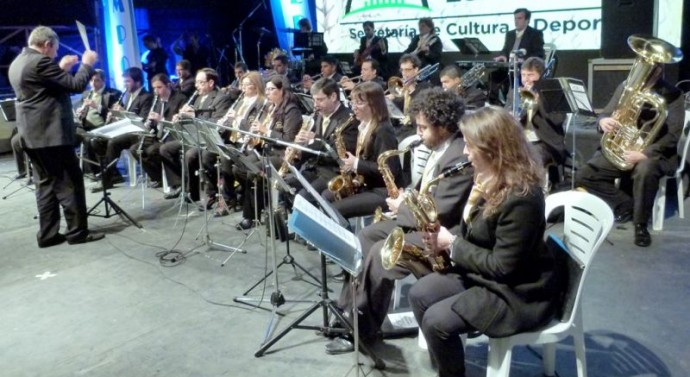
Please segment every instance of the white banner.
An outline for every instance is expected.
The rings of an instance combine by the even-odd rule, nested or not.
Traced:
[[[323,33],[330,53],[348,53],[358,48],[359,38],[363,36],[362,24],[365,20],[374,22],[377,35],[387,36],[391,52],[402,52],[418,32],[418,20],[424,16],[434,19],[436,30],[442,39],[445,51],[459,51],[451,39],[472,37],[477,38],[491,51],[499,51],[503,46],[505,33],[515,27],[513,11],[517,8],[526,7],[532,12],[530,26],[543,31],[545,43],[554,43],[559,50],[599,49],[601,37],[601,0],[553,0],[549,2],[486,0],[316,0],[317,30]]]
[[[123,71],[130,67],[141,67],[132,0],[103,0],[105,28],[105,39],[106,43],[109,72],[109,77],[111,85],[116,87],[122,91],[124,87],[122,75]]]

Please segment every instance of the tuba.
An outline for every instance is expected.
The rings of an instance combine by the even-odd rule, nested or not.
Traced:
[[[638,56],[633,65],[627,79],[620,99],[612,116],[620,125],[615,131],[604,134],[601,140],[602,154],[615,166],[621,170],[632,170],[633,165],[625,161],[624,152],[629,151],[643,151],[652,143],[663,125],[667,116],[667,105],[663,97],[651,91],[651,87],[655,83],[650,79],[653,75],[657,64],[676,63],[682,59],[683,55],[681,51],[666,41],[657,38],[638,35],[633,35],[628,38],[628,45]],[[650,104],[656,111],[656,116],[651,120],[644,123],[638,129],[637,122],[644,104]]]
[[[404,201],[415,218],[418,231],[430,233],[429,239],[425,239],[425,245],[423,249],[413,245],[405,244],[403,230],[398,227],[388,236],[381,251],[382,264],[385,269],[392,269],[395,265],[399,265],[407,269],[418,278],[432,272],[438,272],[445,271],[450,265],[449,256],[444,253],[436,255],[435,250],[436,239],[440,226],[437,208],[431,193],[431,188],[441,180],[454,175],[463,174],[471,164],[470,162],[461,162],[441,173],[423,185],[418,192],[408,189],[405,196]]]
[[[357,188],[355,182],[363,183],[363,177],[359,175],[353,176],[352,173],[341,171],[341,174],[334,177],[328,182],[328,190],[332,192],[337,200],[348,197],[354,194]],[[337,155],[341,160],[347,158],[347,151],[342,133],[355,119],[355,115],[351,114],[347,120],[335,130],[335,142]]]

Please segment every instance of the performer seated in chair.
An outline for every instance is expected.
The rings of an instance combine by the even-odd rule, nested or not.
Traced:
[[[634,224],[634,244],[644,248],[651,244],[651,236],[648,231],[647,227],[652,211],[656,194],[658,190],[660,178],[673,172],[678,166],[677,144],[680,138],[684,122],[684,103],[681,91],[663,79],[663,65],[658,65],[645,83],[645,88],[650,88],[651,92],[661,95],[667,104],[668,114],[658,133],[644,150],[626,150],[621,158],[628,164],[632,164],[632,170],[622,170],[608,160],[602,153],[601,147],[595,154],[577,173],[576,185],[600,197],[607,202],[614,212],[617,223],[632,220]],[[625,88],[625,81],[619,86],[608,104],[600,115],[598,122],[600,130],[607,134],[616,133],[623,126],[619,121],[618,115],[631,111],[624,108],[616,108]],[[634,127],[639,127],[653,119],[658,114],[645,103]],[[621,180],[618,188],[614,182],[617,178]]]
[[[321,63],[320,74],[321,78],[328,78],[338,82],[342,79],[343,76],[337,72],[338,66],[338,60],[334,57],[330,55],[322,57]],[[314,82],[313,78],[309,75],[305,74],[303,77],[302,86],[305,92],[308,94]]]
[[[264,84],[260,74],[255,71],[250,71],[243,76],[241,85],[242,95],[221,119],[217,121],[218,125],[249,131],[251,125],[259,115],[259,111],[266,100]],[[227,207],[217,206],[214,217],[227,216],[238,204],[235,188],[235,177],[233,171],[234,164],[233,160],[221,157],[220,175],[222,182],[222,189],[212,176],[206,193],[210,195],[217,195],[219,189]],[[240,149],[246,137],[237,132],[223,130],[221,136],[230,148]],[[218,157],[213,153],[205,150],[202,157],[203,161],[208,162]],[[211,166],[205,165],[208,170],[214,170]]]
[[[449,65],[442,70],[440,74],[440,79],[442,87],[445,90],[454,92],[464,98],[465,104],[468,109],[475,109],[483,107],[487,99],[485,91],[480,87],[478,82],[472,85],[468,86],[463,82],[463,78],[459,68],[455,65]]]
[[[384,95],[381,86],[372,82],[365,82],[357,85],[352,92],[352,106],[354,114],[359,122],[357,144],[355,154],[348,152],[343,156],[339,156],[342,161],[340,178],[346,183],[337,185],[340,189],[335,191],[325,190],[321,193],[343,217],[348,218],[372,214],[377,206],[385,207],[387,194],[384,179],[379,171],[377,160],[380,154],[386,151],[398,149],[394,131],[389,119]],[[400,160],[391,158],[386,163],[396,184],[401,184],[402,180]]]
[[[192,96],[172,120],[196,118],[213,122],[222,117],[232,104],[232,97],[221,93],[217,86],[219,78],[215,70],[208,68],[201,68],[196,75],[196,97]],[[170,199],[179,196],[181,191],[180,187],[182,167],[180,157],[182,146],[180,141],[175,140],[164,143],[160,148],[160,153],[167,177],[175,189],[164,198]],[[191,148],[186,151],[184,155],[186,172],[186,190],[189,194],[189,201],[196,201],[200,200],[199,187],[199,176],[195,173],[199,168],[199,148]],[[215,178],[215,169],[213,173],[203,171],[204,179],[210,174]],[[206,205],[211,206],[215,203],[215,199],[212,202],[208,200]]]
[[[414,98],[424,89],[432,86],[427,82],[417,82],[417,78],[421,65],[421,61],[414,54],[406,54],[400,57],[399,64],[400,70],[402,77],[402,82],[399,87],[394,88],[389,85],[387,98],[393,101],[397,108],[403,112],[404,118],[399,122],[395,121],[396,136],[400,142],[406,137],[415,133],[416,128],[413,117],[409,113],[409,108]]]
[[[310,148],[324,152],[328,151],[324,144],[327,143],[334,152],[339,148],[336,141],[339,137],[341,145],[350,153],[356,153],[357,138],[359,121],[355,117],[351,110],[342,104],[339,99],[339,89],[337,84],[333,79],[321,78],[315,82],[311,89],[316,114],[312,130],[299,132],[294,142],[306,145]],[[316,191],[320,193],[327,189],[329,181],[340,174],[340,167],[338,161],[327,157],[317,157],[303,153],[300,160],[302,164],[302,173]],[[304,196],[309,200],[314,201],[304,188],[297,193]],[[295,179],[287,179],[293,186],[300,187],[299,182]]]
[[[281,75],[273,75],[266,84],[266,96],[267,100],[261,109],[260,114],[251,124],[250,131],[288,142],[293,142],[302,124],[302,118],[297,98],[290,90],[290,84],[287,78]],[[243,189],[243,220],[235,227],[239,230],[244,230],[253,227],[259,219],[256,214],[260,215],[264,207],[264,177],[257,177],[243,167],[235,166],[233,170],[235,177],[241,182]],[[257,149],[264,153],[266,148],[270,148],[270,152],[267,156],[273,166],[278,169],[282,163],[285,147],[278,145],[264,145],[259,138],[251,138],[245,142],[244,149],[248,151],[247,157],[254,160],[254,164],[263,170],[262,161],[252,149]]]
[[[397,265],[391,270],[383,269],[381,250],[385,240],[395,227],[401,227],[404,233],[405,244],[424,249],[422,226],[425,228],[433,224],[419,224],[414,213],[405,201],[405,197],[414,193],[404,193],[399,188],[400,196],[386,199],[389,208],[398,215],[395,219],[387,220],[372,224],[363,229],[358,235],[364,255],[363,269],[360,275],[356,293],[357,311],[361,313],[359,322],[360,334],[365,340],[375,338],[386,316],[393,291],[395,280],[405,278],[411,271]],[[464,104],[461,98],[453,92],[436,88],[424,90],[415,100],[409,109],[417,122],[417,131],[426,147],[432,150],[432,154],[427,161],[422,178],[414,189],[419,190],[428,186],[430,182],[442,172],[468,160],[463,154],[465,144],[457,125],[464,113]],[[461,212],[472,185],[471,168],[465,173],[438,180],[438,186],[433,186],[430,195],[437,209],[437,220],[441,226],[452,228],[459,225]],[[337,305],[346,313],[351,313],[353,307],[352,291],[348,285],[350,280],[346,279]],[[335,340],[325,347],[328,354],[352,351],[351,339],[344,338]],[[398,159],[398,155],[390,158]]]
[[[152,88],[157,99],[154,107],[152,107],[145,124],[148,128],[150,134],[140,138],[140,142],[134,145],[129,148],[131,154],[137,158],[141,152],[141,160],[142,166],[151,180],[150,187],[155,188],[160,187],[162,180],[162,160],[160,154],[160,148],[169,137],[168,132],[159,126],[159,121],[164,120],[171,121],[184,105],[187,99],[184,95],[173,91],[169,77],[165,74],[157,74],[151,80]]]
[[[191,73],[191,63],[187,60],[182,59],[176,65],[176,72],[178,79],[174,84],[173,87],[175,91],[184,95],[189,99],[193,94],[196,89],[195,86],[194,78]]]
[[[380,85],[385,90],[387,89],[387,85],[380,74],[380,65],[378,61],[371,58],[367,58],[361,63],[360,78],[360,82],[374,82]],[[357,83],[348,77],[344,76],[340,79],[339,84],[348,96]]]
[[[464,152],[474,167],[474,185],[462,212],[460,225],[454,229],[440,227],[433,252],[449,259],[444,270],[426,275],[413,285],[409,298],[416,319],[426,340],[433,363],[438,366],[438,376],[465,376],[464,351],[460,334],[477,331],[492,337],[504,337],[543,326],[551,320],[556,308],[558,288],[554,271],[554,261],[543,240],[545,227],[542,164],[537,153],[524,136],[509,113],[502,108],[486,107],[464,117],[459,126],[465,140]]]
[[[565,131],[563,125],[565,121],[565,115],[557,113],[547,113],[542,100],[537,91],[537,87],[546,66],[541,58],[532,57],[525,60],[520,71],[522,86],[518,91],[520,95],[519,112],[516,116],[523,127],[526,137],[537,149],[545,166],[556,164],[562,166],[569,153],[565,146]],[[508,93],[505,109],[511,109],[513,105],[513,90]]]
[[[145,120],[149,112],[153,101],[153,97],[143,86],[143,73],[141,69],[137,67],[129,67],[123,74],[124,82],[126,91],[121,101],[117,103],[113,106],[113,110],[132,112]],[[105,160],[109,166],[104,172],[101,172],[101,181],[95,186],[91,187],[91,192],[99,192],[106,188],[112,188],[114,184],[124,182],[124,178],[120,174],[115,164],[110,162],[112,162],[119,158],[122,151],[138,143],[140,139],[139,135],[129,133],[112,138],[108,140],[105,151],[94,151],[96,154],[105,156]]]

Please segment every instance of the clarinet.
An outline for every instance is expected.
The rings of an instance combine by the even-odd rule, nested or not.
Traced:
[[[240,152],[244,152],[250,145],[250,144],[254,142],[254,141],[252,137],[248,137],[245,135],[246,140],[245,140],[240,149]],[[269,102],[266,98],[258,111],[255,119],[260,119],[263,114],[266,107],[266,106]],[[269,114],[265,116],[268,118]],[[264,121],[266,120],[265,118]]]
[[[149,131],[149,133],[150,133],[154,134],[155,130],[151,128],[153,121],[150,117],[151,113],[155,111],[154,110],[156,106],[159,99],[159,95],[155,95],[154,98],[150,111],[147,116],[147,118],[144,124],[145,129]]]
[[[76,112],[77,113],[77,117],[82,121],[85,119],[88,112],[86,102],[91,99],[95,91],[91,90],[88,94],[86,98],[84,99],[83,103]]]
[[[199,95],[198,89],[197,91],[195,91],[189,99],[185,106],[188,106],[193,107],[192,105],[195,101]]]
[[[112,105],[114,106],[121,103],[122,100],[127,91],[126,90],[122,92],[115,104]],[[106,118],[105,124],[109,124],[112,119],[112,115],[113,116],[111,111],[109,111]]]

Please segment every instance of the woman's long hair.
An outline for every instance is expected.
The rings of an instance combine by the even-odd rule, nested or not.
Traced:
[[[388,109],[384,93],[381,85],[373,82],[361,82],[354,87],[351,93],[351,100],[366,102],[371,111],[374,124],[370,134],[374,135],[377,129],[382,122],[388,121],[389,117]],[[363,151],[363,155],[370,155],[373,148],[372,137],[368,140],[365,140],[366,145]]]
[[[269,80],[277,89],[282,91],[282,99],[281,103],[277,104],[275,110],[274,115],[274,119],[281,119],[285,112],[286,107],[291,103],[292,103],[299,107],[298,99],[295,95],[290,89],[290,83],[286,76],[280,75],[272,75]]]
[[[544,171],[539,154],[525,137],[523,128],[505,109],[490,105],[471,114],[466,114],[459,125],[465,139],[488,164],[492,179],[488,182],[482,182],[486,203],[483,213],[485,217],[494,214],[499,206],[504,202],[510,193],[515,192],[519,195],[527,195],[530,190],[543,187]]]
[[[255,86],[257,93],[257,101],[262,102],[265,97],[265,86],[262,78],[260,74],[256,71],[249,71],[241,80],[247,79]],[[241,86],[241,81],[240,84]]]

